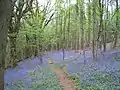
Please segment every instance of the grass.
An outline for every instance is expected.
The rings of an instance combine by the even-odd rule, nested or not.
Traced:
[[[83,86],[82,88],[82,81],[81,81],[79,73],[78,74],[74,73],[70,73],[72,74],[68,74],[69,79],[70,79],[75,82],[76,88],[76,90],[102,90],[102,87],[104,86],[92,86],[88,85],[84,88]]]
[[[55,73],[51,72],[50,68],[48,67],[43,68],[45,69],[39,68],[39,70],[37,70],[32,73],[31,74],[30,76],[32,80],[32,82],[30,86],[32,88],[34,89],[32,90],[39,90],[37,89],[42,90],[50,90],[50,88],[54,90],[54,89],[61,90],[61,86],[59,84]]]
[[[114,56],[113,61],[120,61],[120,57],[115,57]]]
[[[67,74],[69,79],[73,81],[75,83],[76,89],[77,90],[82,90],[81,81],[81,79],[80,79],[78,74],[74,73],[70,73],[72,74]]]

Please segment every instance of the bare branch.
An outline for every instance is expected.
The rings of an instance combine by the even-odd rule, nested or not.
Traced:
[[[49,19],[50,20],[45,21],[45,23],[43,27],[43,29],[47,26],[52,19],[53,15],[54,17],[55,12],[53,13],[52,13]]]

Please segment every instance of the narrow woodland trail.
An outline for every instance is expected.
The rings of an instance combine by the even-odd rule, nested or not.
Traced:
[[[66,72],[66,66],[65,66],[62,68],[58,68],[49,57],[48,60],[48,61],[51,68],[53,72],[55,72],[59,81],[60,84],[63,88],[63,90],[76,90],[75,87],[74,81],[70,80],[67,75]]]

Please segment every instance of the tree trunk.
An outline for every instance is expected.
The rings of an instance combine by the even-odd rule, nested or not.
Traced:
[[[7,40],[8,28],[8,24],[11,11],[11,7],[12,9],[10,0],[0,0],[0,90],[4,90],[4,74],[3,70],[5,65],[5,58],[6,54],[5,56],[6,52],[6,46],[7,42],[6,44]]]
[[[116,26],[114,38],[114,47],[116,47],[118,38],[118,33],[119,27],[118,22],[119,24],[119,19],[118,15],[119,9],[118,4],[118,0],[116,0],[116,13],[117,11],[116,16]]]
[[[84,49],[84,18],[85,20],[84,16],[85,18],[84,13],[85,13],[84,10],[84,0],[80,0],[79,8],[80,6],[79,10],[80,8],[80,14],[79,15],[80,19],[80,23],[81,33],[81,49]]]
[[[62,45],[63,57],[63,61],[65,57],[65,45],[66,37],[65,39],[66,34],[65,33],[66,21],[66,14],[65,16],[66,13],[64,11],[64,16],[65,14],[64,18],[64,22],[63,33],[63,38],[62,43],[63,41]]]
[[[39,45],[40,53],[40,62],[42,65],[43,61],[42,57],[43,51],[43,46],[41,45]]]
[[[69,9],[68,14],[68,37],[67,40],[68,38],[67,43],[67,49],[71,48],[69,47],[70,43],[70,0],[68,0],[69,5],[68,6]]]
[[[91,19],[91,11],[90,0],[87,1],[89,1],[88,8],[88,34],[87,43],[87,47],[91,46],[90,45],[91,35],[91,22],[92,24]]]
[[[96,6],[96,0],[93,0],[93,14],[92,12],[93,19],[93,23],[92,21],[93,27],[93,33],[92,46],[93,59],[94,61],[95,59],[95,34],[96,22],[96,8],[95,10]]]
[[[0,64],[3,64],[3,67],[5,63],[5,59],[6,45],[7,40],[8,28],[8,22],[10,15],[11,11],[10,13],[11,9],[11,2],[8,0],[0,0],[0,53],[1,51],[0,56]]]

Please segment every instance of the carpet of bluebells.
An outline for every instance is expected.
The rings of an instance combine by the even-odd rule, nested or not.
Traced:
[[[22,61],[23,62],[18,63],[18,66],[14,68],[9,68],[4,74],[4,84],[5,82],[4,89],[7,90],[61,90],[62,87],[59,85],[56,74],[51,71],[50,67],[47,63],[47,62],[44,61],[43,64],[41,64],[39,59],[38,58],[34,58],[33,60],[30,59]]]
[[[49,66],[46,60],[47,60],[47,56],[51,57],[56,65],[60,65],[67,64],[67,72],[68,76],[77,78],[76,83],[78,83],[77,86],[78,89],[76,90],[120,90],[120,49],[116,48],[118,49],[113,49],[109,50],[104,53],[100,54],[98,51],[98,55],[97,60],[93,60],[91,51],[86,51],[84,56],[81,50],[81,55],[80,53],[76,53],[73,51],[66,51],[65,54],[65,60],[62,60],[62,53],[61,51],[57,52],[48,52],[47,55],[43,56],[43,64],[41,64],[39,58],[35,57],[37,58],[32,59],[24,60],[18,63],[18,66],[14,68],[10,68],[7,70],[6,71],[4,75],[5,85],[5,90],[61,90],[61,86],[58,84],[58,80],[57,79],[56,74],[51,71]],[[78,58],[72,61],[70,60],[75,58],[77,57]]]

